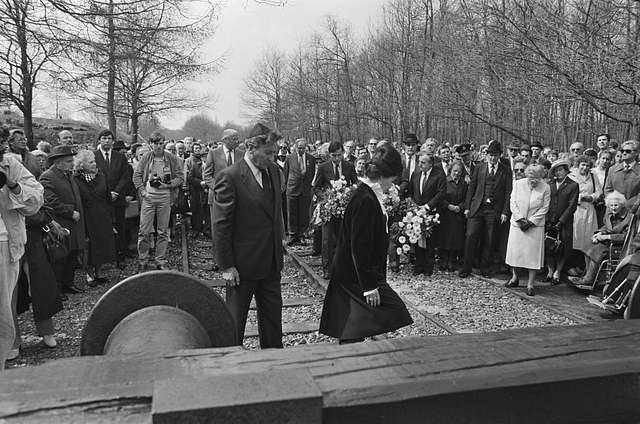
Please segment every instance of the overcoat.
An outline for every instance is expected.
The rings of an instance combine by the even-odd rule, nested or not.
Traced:
[[[88,182],[79,174],[74,176],[76,182],[78,186],[83,205],[85,227],[85,231],[89,240],[88,259],[88,264],[95,266],[110,262],[115,261],[115,241],[111,219],[110,192],[105,176],[99,171],[93,180]]]
[[[437,228],[436,235],[437,233],[436,243],[437,247],[447,250],[464,250],[466,226],[466,219],[464,215],[465,202],[468,185],[462,176],[457,183],[453,178],[448,177],[447,182],[446,191],[441,203],[440,224]],[[448,209],[449,205],[460,206],[460,212],[453,212]]]
[[[578,199],[579,187],[577,183],[567,176],[558,188],[556,181],[552,180],[549,185],[551,194],[549,208],[546,218],[546,222],[549,227],[561,223],[560,238],[562,242],[562,249],[563,255],[568,258],[573,248],[573,219],[578,203]]]
[[[106,178],[106,180],[109,191],[113,191],[119,193],[119,195],[112,204],[114,206],[125,206],[126,202],[125,197],[127,193],[128,186],[131,180],[131,176],[128,171],[128,163],[126,157],[121,153],[113,150],[108,154],[111,156],[108,164],[101,150],[97,149],[95,153],[96,164]]]
[[[83,209],[81,198],[76,180],[70,174],[66,174],[55,166],[52,166],[40,176],[40,182],[44,188],[44,201],[46,206],[50,207],[53,211],[53,218],[64,227],[71,231],[68,239],[70,251],[84,249],[85,245],[85,227]],[[77,223],[73,221],[72,216],[74,211],[80,212],[80,219]]]
[[[542,267],[544,258],[544,237],[545,221],[550,201],[550,187],[544,182],[539,182],[535,188],[530,187],[528,178],[524,178],[514,182],[510,200],[511,217],[506,255],[506,262],[509,266],[530,269],[538,269]],[[534,225],[525,231],[521,230],[517,222],[520,219],[527,219]]]
[[[387,222],[375,193],[368,185],[361,183],[356,190],[345,211],[343,222],[339,232],[331,279],[325,297],[320,326],[321,333],[344,340],[364,338],[392,331],[412,323],[412,319],[400,297],[386,284],[386,259],[388,243]],[[379,307],[372,307],[366,303],[364,292],[378,288],[381,300]]]

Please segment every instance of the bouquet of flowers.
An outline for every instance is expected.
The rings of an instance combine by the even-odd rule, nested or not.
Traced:
[[[383,205],[386,211],[389,221],[391,221],[392,217],[397,214],[397,211],[400,206],[401,201],[399,193],[399,189],[396,185],[392,185],[389,190],[384,196]]]
[[[398,245],[397,254],[405,254],[409,252],[411,248],[410,244],[417,244],[422,247],[426,247],[426,240],[431,237],[434,229],[439,223],[439,214],[430,208],[426,204],[422,206],[415,206],[407,211],[402,220],[398,222],[399,232],[397,239]]]
[[[331,187],[326,190],[322,195],[321,199],[314,210],[312,217],[312,223],[319,226],[327,223],[335,218],[343,218],[346,207],[358,185],[348,185],[343,176],[340,179],[331,181]]]

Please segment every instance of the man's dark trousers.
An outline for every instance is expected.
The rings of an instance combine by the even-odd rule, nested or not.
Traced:
[[[432,274],[434,270],[435,260],[435,251],[430,240],[427,240],[426,244],[426,248],[419,247],[417,244],[414,247],[415,252],[415,256],[414,273],[419,274],[423,273],[428,275]]]
[[[289,219],[289,230],[295,239],[302,239],[309,225],[310,217],[311,196],[299,195],[301,196],[287,196],[288,211]]]
[[[114,226],[117,232],[116,243],[117,256],[119,261],[122,260],[127,250],[127,245],[125,217],[126,205],[118,205],[113,207],[113,214]]]
[[[233,316],[237,319],[236,326],[238,333],[238,340],[242,343],[250,304],[255,293],[260,342],[261,348],[282,348],[282,316],[281,273],[277,271],[267,278],[249,281],[241,280],[239,286],[226,287],[226,304]]]
[[[471,273],[474,262],[480,252],[480,268],[486,268],[490,266],[490,260],[494,245],[495,234],[498,223],[495,210],[490,206],[483,206],[474,216],[468,219],[463,270]],[[478,242],[482,239],[482,244],[478,247]]]

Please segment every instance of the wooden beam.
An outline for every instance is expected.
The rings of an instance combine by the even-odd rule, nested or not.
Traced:
[[[348,345],[326,344],[284,349],[250,351],[234,348],[196,350],[146,357],[83,357],[54,361],[38,367],[8,370],[0,377],[0,419],[8,423],[33,422],[78,422],[96,420],[95,411],[100,410],[100,419],[106,422],[149,422],[154,381],[176,378],[196,378],[267,372],[274,370],[309,370],[323,395],[323,423],[444,422],[448,423],[633,422],[640,414],[640,322],[631,320],[570,327],[552,327],[521,329],[490,333],[418,338],[412,337]]]

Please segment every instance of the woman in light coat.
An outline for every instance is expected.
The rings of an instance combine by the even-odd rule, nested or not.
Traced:
[[[583,155],[576,158],[576,167],[569,177],[579,184],[579,202],[576,210],[574,214],[573,231],[573,248],[584,253],[592,247],[592,237],[598,227],[597,217],[594,202],[602,195],[602,187],[599,181],[591,172],[592,163],[589,157]]]
[[[527,167],[525,172],[526,178],[514,181],[510,201],[511,215],[509,236],[507,245],[506,262],[512,268],[512,278],[506,283],[506,287],[517,287],[519,283],[517,272],[517,268],[524,268],[528,270],[527,295],[534,296],[533,286],[536,273],[543,265],[544,253],[544,238],[545,218],[550,204],[550,188],[543,180],[546,173],[542,165],[532,164]]]

